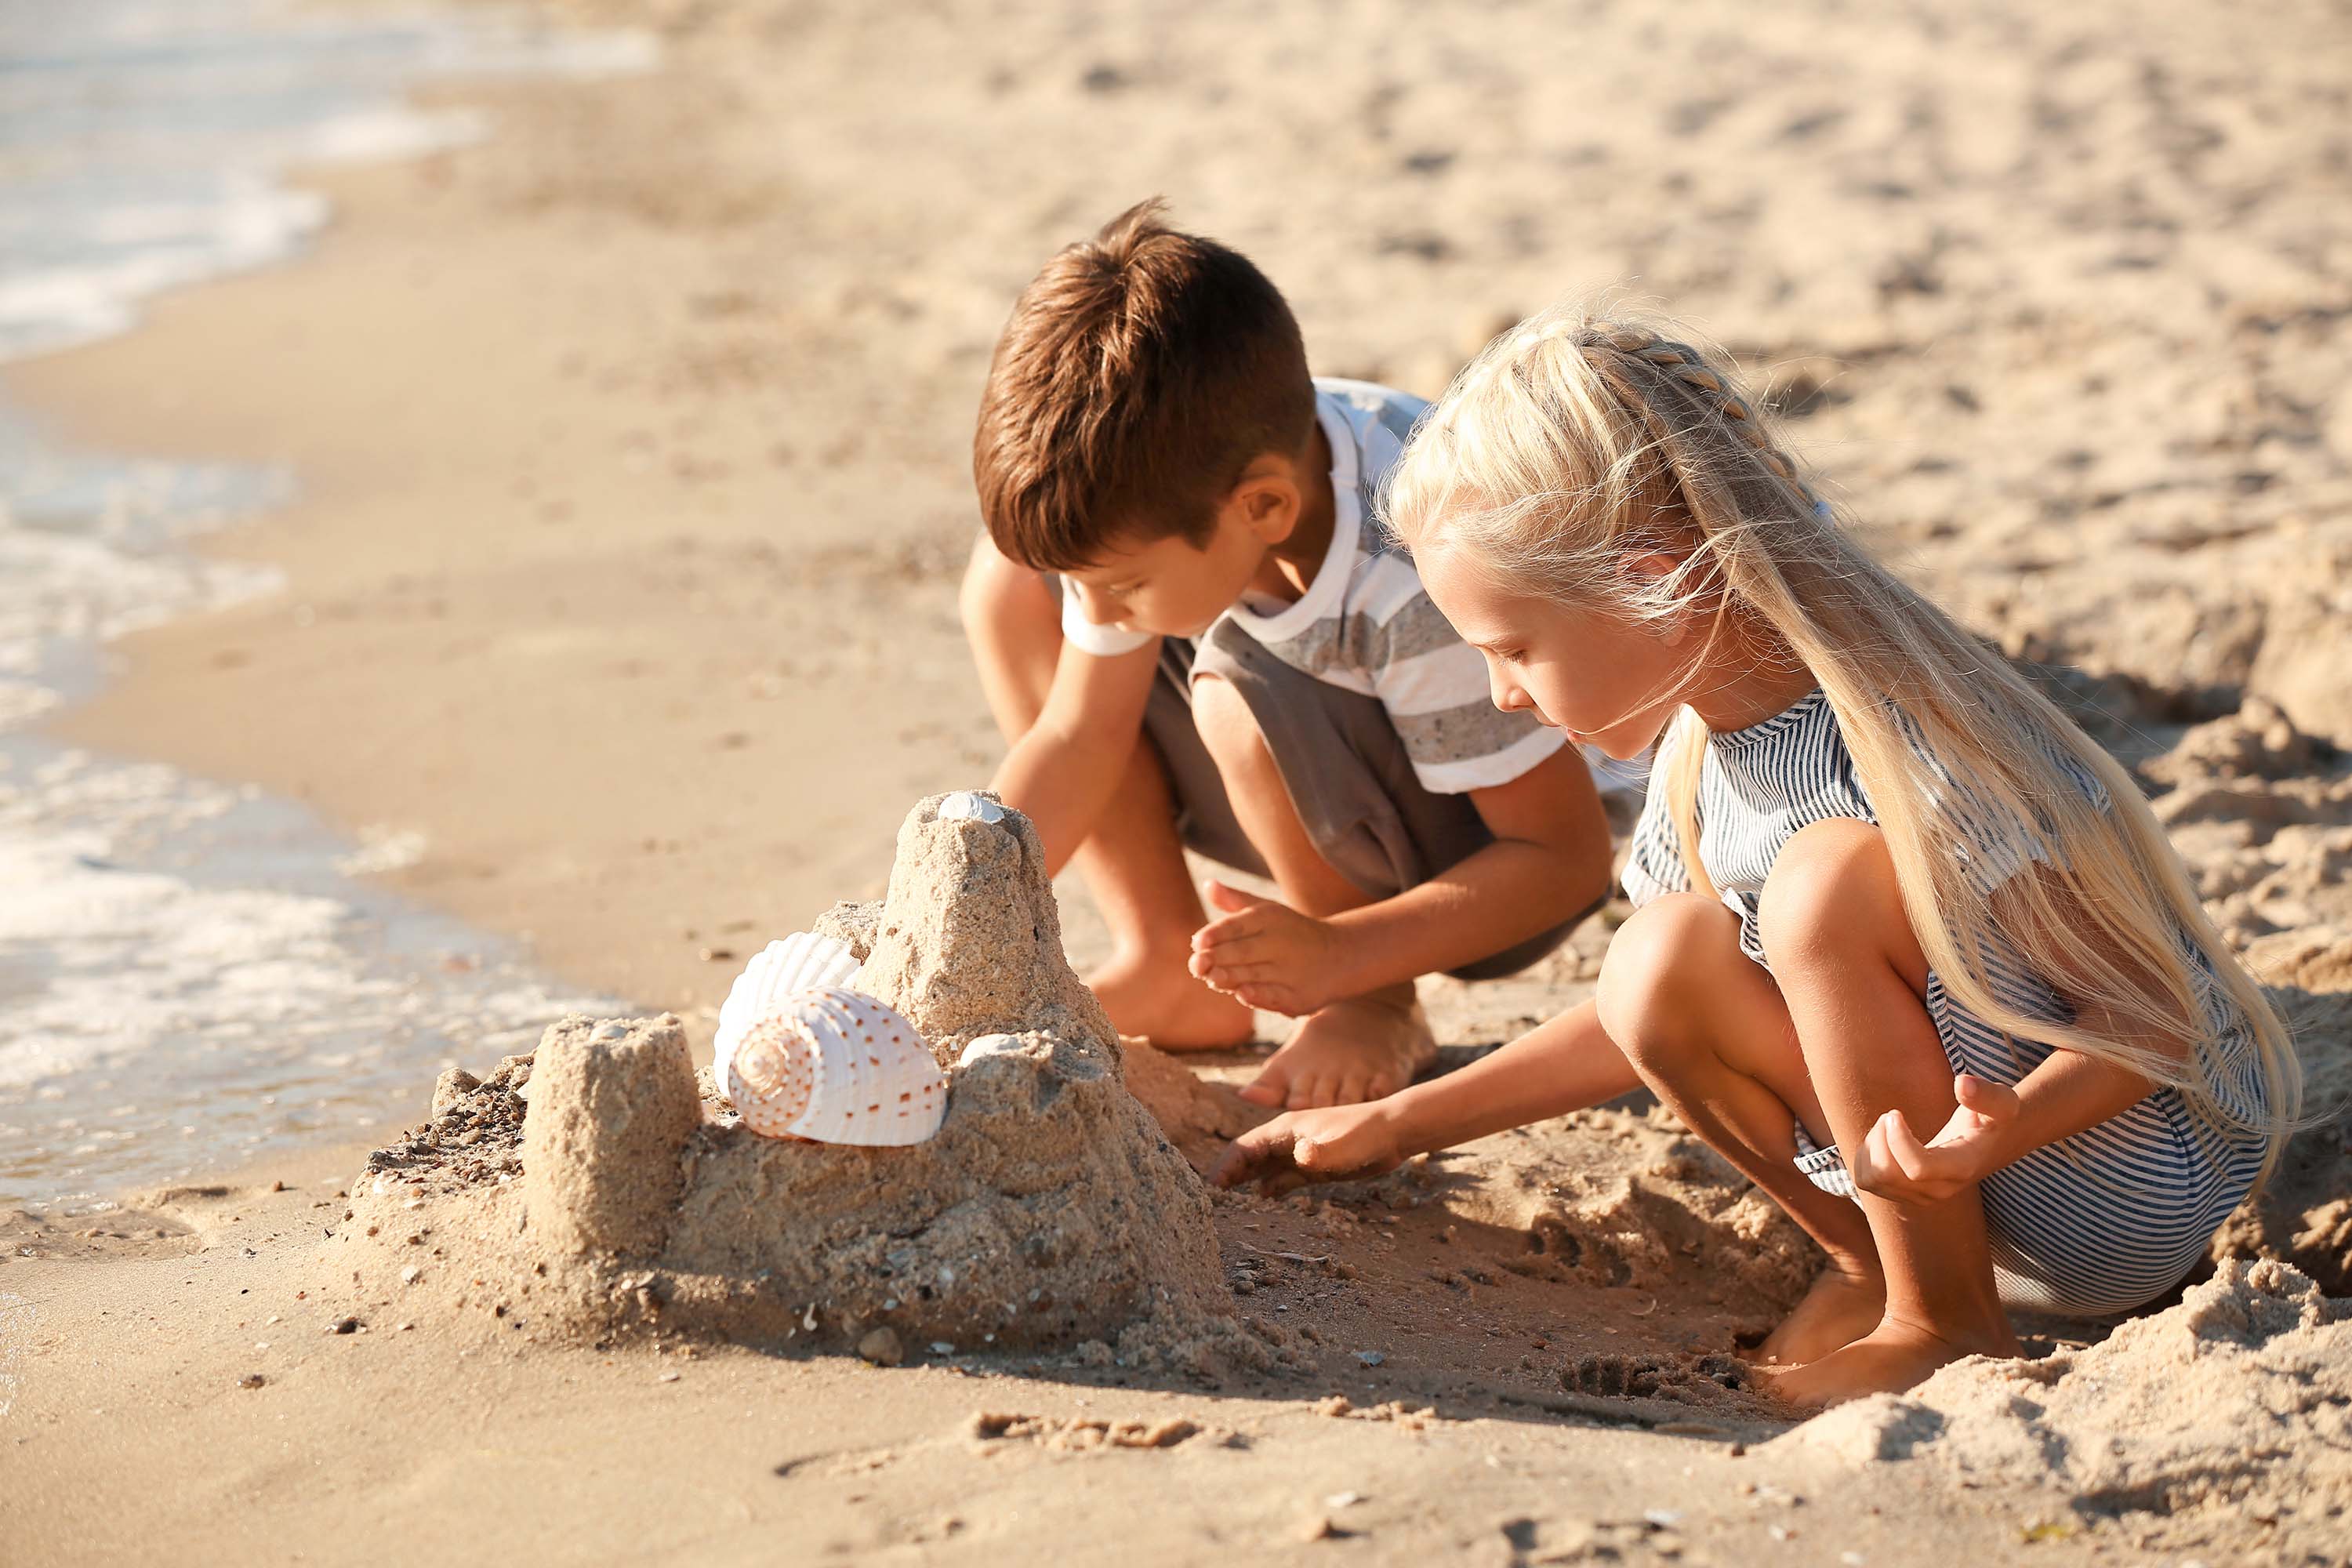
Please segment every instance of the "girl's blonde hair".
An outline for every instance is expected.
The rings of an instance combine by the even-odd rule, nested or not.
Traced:
[[[2000,1030],[2102,1058],[2179,1088],[2207,1125],[2263,1136],[2272,1162],[2300,1110],[2301,1069],[2283,1023],[2210,923],[2143,796],[2125,770],[2002,658],[1871,558],[1842,528],[1719,363],[1629,314],[1564,307],[1527,321],[1496,340],[1460,376],[1417,432],[1390,482],[1390,521],[1410,548],[1444,547],[1507,589],[1644,621],[1696,613],[1788,648],[1824,689],[1892,856],[1906,910],[1927,962],[1953,998]],[[1713,891],[1698,854],[1696,796],[1707,729],[1685,704],[1665,745],[1664,791],[1693,888]],[[2003,999],[1987,971],[1991,952],[2011,953],[2103,1029],[2053,1024]],[[2041,873],[2009,878],[1999,917],[1979,875],[1984,824],[2015,825]],[[2252,1032],[2262,1084],[2224,1087],[2218,1030],[2234,1027],[2233,1012]],[[1627,558],[1656,551],[1682,563],[1661,579],[1625,571]],[[2105,810],[2077,773],[2105,786]]]

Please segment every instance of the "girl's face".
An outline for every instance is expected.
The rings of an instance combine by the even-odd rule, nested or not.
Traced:
[[[1684,698],[1679,696],[1691,663],[1685,634],[1677,626],[1636,620],[1602,607],[1573,607],[1504,587],[1470,565],[1457,548],[1433,541],[1413,552],[1421,581],[1436,606],[1486,662],[1494,704],[1504,711],[1524,711],[1618,760],[1633,759],[1654,743]],[[1630,559],[1626,571],[1672,570],[1674,563],[1662,556]]]

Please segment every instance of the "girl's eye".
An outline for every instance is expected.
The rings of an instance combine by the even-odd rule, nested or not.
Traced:
[[[1491,655],[1497,662],[1508,664],[1517,662],[1521,656],[1521,650],[1514,647],[1494,647],[1489,650]]]

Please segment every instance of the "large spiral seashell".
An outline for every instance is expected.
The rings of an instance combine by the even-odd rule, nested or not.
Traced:
[[[861,966],[846,945],[830,937],[803,932],[774,941],[751,960],[733,984],[719,1012],[714,1043],[714,1072],[723,1084],[730,1058],[747,1029],[803,991],[828,986],[854,986]]]
[[[910,1021],[874,998],[834,985],[804,991],[760,1017],[742,1031],[719,1071],[725,1091],[755,1133],[846,1144],[894,1146],[922,1142],[938,1131],[947,1110],[947,1079]]]

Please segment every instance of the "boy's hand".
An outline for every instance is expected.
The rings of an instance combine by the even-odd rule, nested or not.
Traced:
[[[1220,912],[1193,935],[1190,972],[1211,987],[1252,1006],[1297,1017],[1314,1013],[1343,993],[1333,984],[1341,951],[1338,933],[1329,923],[1279,903],[1213,880],[1202,884],[1210,906]]]
[[[1977,1183],[2009,1162],[2004,1134],[2020,1110],[2020,1097],[2013,1088],[1964,1073],[1953,1080],[1958,1105],[1942,1130],[1923,1146],[1901,1110],[1889,1110],[1874,1124],[1860,1149],[1848,1152],[1848,1169],[1858,1190],[1910,1205],[1925,1205],[1942,1201]]]
[[[1271,1196],[1312,1182],[1377,1176],[1395,1168],[1402,1162],[1389,1109],[1377,1103],[1287,1112],[1244,1134],[1232,1143],[1208,1174],[1213,1185],[1230,1187],[1255,1181]]]

